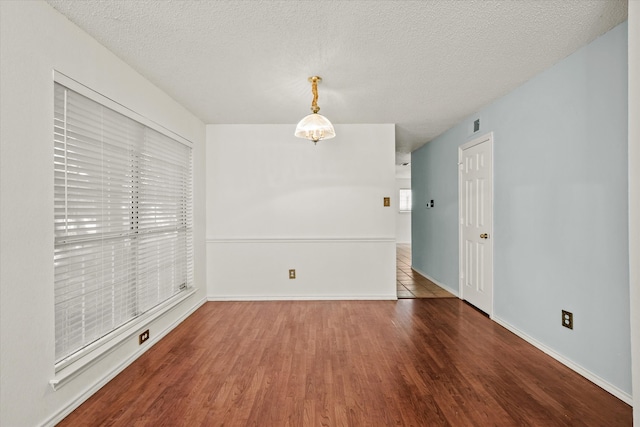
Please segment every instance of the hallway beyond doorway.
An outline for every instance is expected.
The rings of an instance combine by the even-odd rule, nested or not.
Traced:
[[[455,296],[418,273],[411,268],[411,244],[401,243],[396,244],[397,272],[397,298],[402,299],[427,298],[455,298]]]

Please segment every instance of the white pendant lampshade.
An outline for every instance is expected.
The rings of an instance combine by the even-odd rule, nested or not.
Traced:
[[[309,139],[315,143],[320,140],[325,139],[329,139],[335,137],[335,131],[330,121],[325,117],[317,113],[313,113],[303,118],[298,124],[295,131],[295,136],[297,137]]]
[[[297,137],[308,139],[312,141],[316,144],[319,140],[328,139],[335,137],[335,131],[330,121],[325,117],[319,114],[320,107],[317,104],[318,95],[317,88],[317,83],[321,81],[321,77],[313,76],[308,79],[312,84],[313,101],[311,107],[312,114],[306,116],[297,125],[294,135]]]

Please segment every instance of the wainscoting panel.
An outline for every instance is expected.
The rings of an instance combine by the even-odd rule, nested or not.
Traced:
[[[389,238],[243,238],[207,239],[207,294],[209,300],[238,300],[333,299],[396,299],[395,272],[395,239]],[[295,270],[295,278],[289,278],[290,270]]]

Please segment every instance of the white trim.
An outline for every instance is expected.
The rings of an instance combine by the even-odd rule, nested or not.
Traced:
[[[192,148],[194,144],[187,139],[144,116],[134,111],[112,99],[88,87],[57,70],[53,70],[53,80],[58,83],[104,106],[136,121],[150,128],[159,132],[164,135]]]
[[[493,317],[493,321],[497,323],[535,347],[572,370],[603,389],[627,404],[632,405],[632,396],[613,385],[600,377],[555,351],[503,320],[497,317]]]
[[[488,141],[493,141],[493,132],[490,132],[486,134],[467,142],[463,144],[458,147],[458,151],[459,155],[463,151],[472,147]],[[462,160],[459,156],[458,161]]]
[[[447,291],[453,294],[454,296],[459,297],[459,295],[458,291],[438,281],[429,275],[419,270],[414,267],[411,267],[412,269],[438,286]]]
[[[55,392],[56,391],[118,347],[129,338],[142,330],[149,324],[170,311],[191,296],[197,291],[194,287],[182,292],[181,292],[162,304],[152,309],[93,343],[66,359],[57,364],[55,368],[56,373],[54,378],[48,382]]]
[[[54,377],[49,382],[54,391],[58,389],[119,347],[124,342],[140,332],[144,327],[170,311],[194,294],[196,289],[183,287],[165,301],[150,309],[141,308],[148,311],[137,314],[132,311],[129,319],[124,319],[125,323],[115,329],[102,331],[105,335],[92,342],[93,337],[82,343],[83,347],[60,360],[54,361]],[[186,231],[187,245],[186,249],[187,267],[193,263],[189,253],[192,238],[191,233],[192,214],[191,210],[193,170],[192,165],[192,143],[137,113],[59,72],[53,69],[54,89],[57,95],[64,91],[65,124],[66,129],[66,121],[67,93],[77,92],[91,102],[115,111],[119,117],[124,117],[136,121],[140,128],[151,129],[163,135],[162,137],[156,134],[153,138],[168,138],[173,142],[178,142],[188,159],[184,158],[185,163],[182,169],[185,184],[188,188],[188,194],[179,194],[187,197],[187,207],[185,213],[186,228],[178,228],[177,231]],[[74,241],[78,242],[88,240],[85,238],[69,238],[56,240],[56,246]],[[187,270],[187,282],[192,281],[192,273]],[[107,237],[124,236],[122,234],[115,233]],[[138,235],[146,234],[141,227]],[[65,138],[65,154],[67,141]],[[66,171],[66,156],[65,158],[65,173]],[[145,168],[139,168],[142,172]]]
[[[396,243],[396,237],[309,237],[275,237],[231,237],[209,238],[206,239],[206,243],[384,243]]]
[[[340,295],[318,296],[276,296],[278,295],[262,296],[258,295],[252,296],[248,296],[244,295],[240,296],[208,296],[206,301],[216,301],[220,302],[225,301],[328,301],[350,301],[363,300],[367,301],[372,300],[392,300],[394,301],[398,299],[396,294],[390,294],[388,295]]]
[[[635,425],[640,425],[640,218],[640,124],[638,120],[640,113],[640,1],[628,1],[628,12],[628,162],[629,220],[629,260],[630,290],[630,325],[631,347],[632,385],[634,400],[633,420]]]
[[[207,299],[202,299],[181,316],[169,325],[163,330],[156,334],[149,340],[149,345],[141,346],[140,349],[114,368],[104,374],[102,378],[87,389],[63,408],[53,415],[46,421],[42,425],[46,427],[52,427],[61,421],[101,388],[126,368],[144,353],[163,338],[176,327],[205,303]]]
[[[462,170],[462,161],[463,151],[479,144],[488,142],[491,156],[491,184],[490,188],[491,196],[491,221],[488,232],[490,237],[487,242],[490,246],[491,254],[491,306],[488,315],[493,319],[495,298],[494,293],[494,285],[495,247],[494,242],[495,238],[494,229],[494,187],[495,183],[494,174],[495,167],[494,144],[494,136],[492,131],[463,144],[458,147],[458,232],[459,253],[458,284],[458,292],[457,294],[460,299],[464,299],[463,290],[462,273],[464,268],[463,264],[462,219],[463,214],[461,201],[462,197],[462,184],[461,180]]]

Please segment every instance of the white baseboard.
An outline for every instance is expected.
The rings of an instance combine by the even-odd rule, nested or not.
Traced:
[[[388,295],[350,295],[328,296],[265,296],[261,295],[243,296],[208,296],[206,301],[322,301],[327,300],[336,301],[343,300],[347,301],[354,300],[397,300],[397,294],[390,294]]]
[[[459,290],[457,289],[450,288],[450,287],[441,283],[432,277],[416,268],[412,266],[411,268],[418,273],[428,279],[435,284],[447,291],[451,293],[457,297],[459,297]]]
[[[109,371],[104,373],[103,377],[63,408],[42,424],[42,426],[52,427],[61,421],[101,388],[116,376],[170,332],[183,321],[192,314],[207,301],[202,299],[192,306],[188,311],[173,322],[163,330],[158,333],[154,333],[154,337],[150,340],[149,345],[142,347],[122,362]]]
[[[511,325],[505,321],[497,317],[493,317],[494,321],[516,335],[553,358],[603,389],[627,404],[633,406],[633,400],[631,395],[621,390],[588,370],[556,352],[530,336]]]

